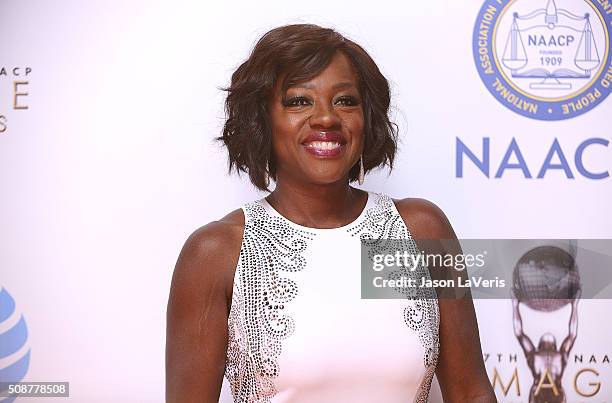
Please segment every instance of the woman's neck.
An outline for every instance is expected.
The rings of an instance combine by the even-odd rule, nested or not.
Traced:
[[[343,226],[357,218],[362,211],[367,201],[367,192],[351,187],[348,182],[348,177],[335,183],[323,184],[316,184],[300,182],[296,182],[279,177],[275,189],[266,199],[281,215],[298,224],[309,227],[318,228],[334,228]]]

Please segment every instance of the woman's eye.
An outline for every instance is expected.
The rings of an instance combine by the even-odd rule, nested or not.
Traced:
[[[303,96],[295,96],[288,99],[282,103],[286,107],[300,107],[312,105],[312,101],[308,98]],[[355,106],[359,104],[359,100],[353,96],[342,96],[335,100],[334,104],[344,106]]]
[[[284,102],[284,106],[290,107],[305,106],[309,105],[310,101],[307,98],[299,96],[297,97],[289,98]]]
[[[349,96],[344,96],[337,99],[336,103],[338,103],[344,106],[353,106],[358,105],[359,102],[358,101],[355,97]]]

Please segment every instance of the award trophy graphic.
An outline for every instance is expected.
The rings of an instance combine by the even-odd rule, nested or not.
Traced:
[[[533,383],[530,390],[529,403],[563,403],[567,400],[561,382],[568,358],[577,336],[577,304],[581,294],[579,274],[575,263],[576,243],[572,241],[569,252],[555,246],[539,246],[525,253],[516,264],[513,274],[513,318],[515,335],[522,348],[533,377]],[[555,311],[570,303],[571,311],[567,335],[559,348],[553,334],[547,332],[540,337],[537,348],[525,333],[519,306],[521,302],[535,310],[545,312]]]

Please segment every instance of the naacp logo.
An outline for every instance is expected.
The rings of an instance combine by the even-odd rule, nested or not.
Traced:
[[[612,55],[610,51],[612,20],[612,2],[599,0],[486,0],[480,11],[475,25],[473,39],[473,52],[478,72],[487,89],[505,106],[522,115],[539,120],[559,120],[571,118],[585,113],[599,104],[608,96],[612,88]]]

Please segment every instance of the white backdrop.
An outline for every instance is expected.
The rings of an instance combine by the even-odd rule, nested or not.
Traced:
[[[226,175],[226,153],[211,140],[221,132],[224,94],[217,88],[228,84],[231,73],[247,56],[255,41],[270,28],[287,23],[310,22],[333,27],[366,47],[392,84],[394,117],[400,127],[401,143],[395,171],[370,174],[362,187],[397,197],[424,197],[437,203],[446,213],[460,238],[612,238],[612,179],[594,180],[579,176],[569,181],[560,170],[550,170],[544,179],[525,179],[518,170],[507,170],[502,178],[487,178],[466,161],[462,178],[455,177],[455,139],[479,152],[484,136],[490,139],[493,174],[513,136],[535,176],[555,136],[573,166],[573,152],[584,139],[595,137],[610,139],[611,98],[573,120],[537,121],[514,113],[495,99],[481,82],[472,56],[473,28],[482,2],[379,1],[369,6],[343,1],[278,2],[130,1],[54,1],[4,0],[0,5],[0,65],[8,73],[0,76],[0,112],[6,129],[0,133],[0,284],[15,299],[17,310],[1,330],[22,313],[28,326],[27,346],[0,361],[1,370],[31,350],[29,368],[23,381],[68,381],[73,402],[163,402],[164,383],[165,312],[172,270],[183,242],[192,231],[261,195],[245,179]],[[572,358],[563,381],[570,401],[601,402],[612,399],[612,370],[603,358],[610,355],[611,324],[606,320],[612,301],[585,301],[579,303],[579,335],[572,354],[595,355],[596,363],[577,365]],[[484,353],[502,357],[500,362],[486,361],[490,372],[495,366],[507,383],[516,366],[520,376],[520,397],[511,390],[504,401],[527,401],[531,378],[513,331],[510,301],[476,301]],[[529,332],[567,331],[568,306],[552,315],[523,311]],[[578,399],[571,385],[575,372],[586,366],[598,370],[601,388],[596,396]],[[612,169],[611,147],[592,147],[585,162],[594,172]],[[31,68],[21,101],[29,109],[13,109],[13,81],[25,79],[12,74],[13,67]],[[442,401],[434,389],[431,401]],[[598,380],[586,375],[579,383]],[[517,354],[516,362],[507,361],[510,354]]]

